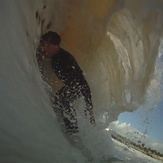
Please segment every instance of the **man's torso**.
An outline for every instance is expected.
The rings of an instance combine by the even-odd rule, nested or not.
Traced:
[[[60,49],[59,53],[55,56],[52,59],[52,68],[54,72],[55,72],[57,76],[64,84],[68,85],[74,82],[84,82],[85,79],[84,78],[82,71],[76,61],[74,57],[69,53],[63,49]]]

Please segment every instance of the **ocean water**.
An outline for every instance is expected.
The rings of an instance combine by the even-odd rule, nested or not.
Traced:
[[[0,162],[54,162],[58,163],[81,162],[99,162],[102,160],[107,160],[107,157],[118,157],[118,150],[116,156],[113,154],[116,146],[112,141],[109,133],[105,129],[111,121],[116,120],[119,114],[125,111],[133,111],[146,102],[146,94],[152,79],[155,77],[156,60],[158,56],[160,43],[162,36],[162,12],[163,2],[160,0],[140,0],[134,1],[124,0],[100,1],[96,0],[92,1],[56,0],[1,0],[0,5],[0,18],[1,22],[0,29],[0,93]],[[44,67],[49,72],[44,81],[39,70],[36,59],[36,50],[38,46],[40,35],[49,30],[53,30],[59,32],[62,38],[62,46],[73,53],[82,69],[91,88],[97,125],[93,127],[89,125],[88,120],[83,119],[82,110],[82,103],[75,104],[78,108],[79,118],[80,136],[84,145],[91,153],[92,161],[87,158],[80,149],[71,144],[62,132],[50,103],[49,94],[49,89],[57,89],[60,84],[52,82],[46,84],[50,79],[51,73],[48,67]],[[153,103],[157,102],[160,97],[158,88],[157,92],[153,91]],[[160,78],[157,77],[158,85],[152,86],[159,88]]]

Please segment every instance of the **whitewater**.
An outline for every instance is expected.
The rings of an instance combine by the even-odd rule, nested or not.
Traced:
[[[159,162],[143,156],[134,156],[134,153],[127,152],[123,147],[112,141],[110,133],[104,129],[114,120],[117,120],[119,114],[125,111],[133,111],[147,102],[147,92],[152,91],[152,98],[150,98],[150,104],[154,104],[158,102],[161,96],[160,80],[159,76],[160,72],[156,70],[156,61],[158,57],[160,44],[162,38],[163,20],[162,22],[163,10],[163,2],[160,0],[139,0],[135,1],[125,0],[104,0],[99,2],[98,0],[59,0],[0,0],[0,7],[0,93],[0,162],[15,163],[21,162],[40,163],[61,163],[110,162]],[[83,153],[83,151],[71,144],[62,132],[60,125],[57,123],[56,116],[51,105],[49,95],[49,90],[56,90],[60,85],[59,81],[53,82],[56,77],[52,75],[48,66],[48,60],[45,64],[45,76],[43,81],[42,75],[39,70],[36,57],[36,52],[41,34],[46,33],[49,29],[58,32],[62,38],[62,46],[73,54],[77,60],[83,71],[92,91],[94,110],[97,124],[95,128],[89,125],[88,120],[83,118],[82,109],[82,101],[76,104],[78,115],[80,132],[80,136],[85,147],[90,151],[93,158],[91,162]],[[158,82],[151,82],[156,79]]]

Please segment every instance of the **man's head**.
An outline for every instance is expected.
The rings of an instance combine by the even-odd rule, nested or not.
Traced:
[[[50,31],[41,36],[41,40],[40,41],[43,47],[45,54],[46,57],[50,58],[56,54],[58,53],[60,47],[61,37],[55,32]]]

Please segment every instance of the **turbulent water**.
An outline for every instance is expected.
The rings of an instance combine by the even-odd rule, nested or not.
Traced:
[[[156,61],[162,36],[163,23],[162,19],[163,13],[163,4],[162,0],[138,0],[134,1],[126,0],[75,0],[39,0],[0,0],[0,19],[1,23],[0,28],[0,50],[1,54],[0,63],[0,145],[0,162],[83,162],[87,162],[81,151],[71,146],[62,133],[56,121],[55,115],[51,106],[46,85],[41,76],[36,60],[36,51],[38,44],[40,35],[49,30],[57,31],[62,36],[62,46],[74,55],[84,72],[92,91],[94,108],[97,124],[97,128],[91,128],[81,117],[81,135],[85,144],[92,152],[94,158],[97,163],[101,156],[112,155],[111,149],[112,145],[109,134],[104,131],[109,122],[116,119],[119,114],[125,111],[132,111],[136,109],[146,101],[146,94],[149,87],[152,87],[152,82],[155,76]],[[156,94],[153,90],[154,102],[159,100],[158,89]],[[157,84],[153,86],[159,88],[159,77]],[[53,83],[54,90],[58,85]]]

